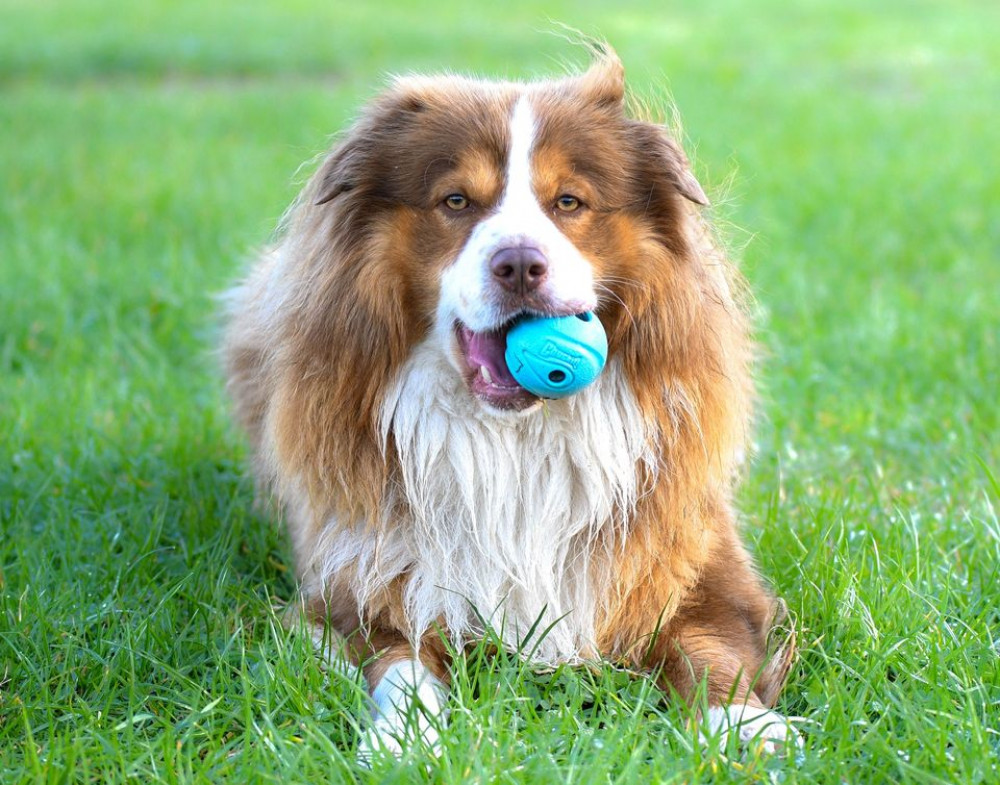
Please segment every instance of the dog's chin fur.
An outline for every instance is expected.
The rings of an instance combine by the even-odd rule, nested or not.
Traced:
[[[774,660],[766,642],[779,606],[760,582],[737,534],[730,498],[749,430],[751,345],[737,278],[699,209],[706,201],[680,148],[664,128],[626,113],[621,63],[608,51],[581,75],[533,84],[491,83],[453,77],[400,79],[372,103],[316,173],[286,217],[278,242],[230,294],[225,354],[230,392],[252,442],[258,479],[278,500],[288,523],[306,612],[345,636],[348,656],[367,663],[373,686],[382,673],[368,659],[386,651],[383,664],[418,655],[439,678],[447,673],[443,635],[460,648],[492,626],[505,644],[546,663],[609,656],[657,670],[665,683],[686,697],[706,678],[710,703],[773,704],[789,665],[790,645]],[[510,411],[477,395],[468,378],[496,359],[456,354],[455,324],[492,332],[519,313],[594,309],[608,333],[609,362],[598,382],[566,399],[542,402],[516,396]],[[499,249],[531,246],[548,261],[540,284],[506,285],[490,265]],[[557,200],[567,193],[582,206],[564,213]]]

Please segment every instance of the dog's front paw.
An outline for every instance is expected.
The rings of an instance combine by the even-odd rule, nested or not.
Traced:
[[[792,723],[791,719],[771,710],[744,705],[734,705],[710,708],[705,719],[706,728],[702,729],[703,740],[709,736],[719,736],[721,746],[725,745],[730,735],[735,734],[741,746],[747,750],[754,750],[770,754],[792,754],[802,749],[803,743],[802,738]]]
[[[391,727],[390,723],[376,720],[361,734],[356,755],[357,762],[370,769],[378,756],[401,757],[404,749],[402,740],[397,730]]]
[[[417,747],[436,755],[440,752],[439,728],[447,721],[447,710],[444,706],[445,687],[418,662],[406,661],[390,666],[372,694],[372,720],[361,736],[356,756],[357,761],[370,769],[378,756],[400,758],[409,749]]]
[[[419,746],[435,755],[440,752],[440,740],[438,730],[423,716],[416,717],[414,722],[407,724],[398,722],[402,717],[398,715],[388,718],[379,716],[362,732],[355,759],[362,765],[370,769],[377,757],[384,756],[400,759],[406,750]]]

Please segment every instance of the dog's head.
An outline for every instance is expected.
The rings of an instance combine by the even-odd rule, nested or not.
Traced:
[[[382,330],[393,366],[419,341],[431,334],[473,395],[492,410],[528,410],[538,399],[515,382],[504,361],[505,330],[522,314],[560,315],[595,309],[608,331],[612,353],[619,349],[630,326],[663,286],[687,253],[684,199],[704,205],[707,201],[680,149],[662,126],[630,118],[625,111],[623,69],[614,54],[604,53],[584,74],[555,81],[528,84],[487,82],[451,76],[401,78],[372,103],[314,177],[301,211],[311,211],[319,240],[335,251],[309,273],[316,291],[329,291],[327,280],[351,291],[348,307],[332,307],[329,298],[313,298],[326,311],[306,323],[364,313],[357,330]]]

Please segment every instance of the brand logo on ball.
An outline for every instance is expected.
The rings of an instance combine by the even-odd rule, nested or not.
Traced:
[[[570,354],[562,351],[557,343],[553,340],[549,340],[544,343],[539,354],[542,358],[549,359],[554,359],[571,367],[576,370],[582,361],[582,357],[578,354]]]

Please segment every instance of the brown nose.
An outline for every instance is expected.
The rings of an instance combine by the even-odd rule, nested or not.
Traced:
[[[490,259],[490,268],[492,275],[497,282],[510,292],[521,295],[534,291],[541,285],[547,276],[548,264],[546,257],[539,249],[533,246],[510,246],[499,249]]]

